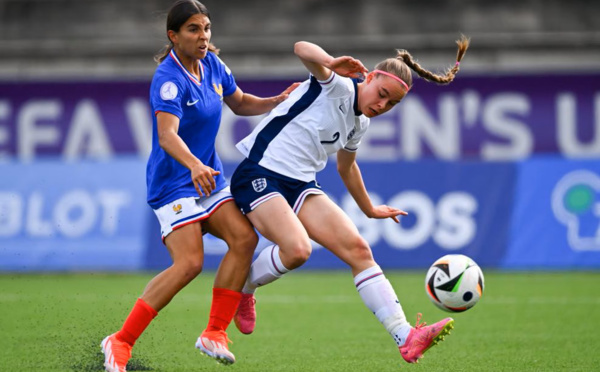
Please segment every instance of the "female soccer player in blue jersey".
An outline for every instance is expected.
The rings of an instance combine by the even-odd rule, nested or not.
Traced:
[[[350,266],[358,292],[365,303],[395,340],[403,358],[410,363],[416,362],[428,348],[444,338],[453,326],[453,320],[448,318],[427,327],[419,323],[420,313],[415,327],[411,327],[392,287],[373,258],[371,249],[347,215],[324,194],[316,180],[316,173],[323,169],[330,154],[337,154],[337,169],[348,190],[362,211],[370,218],[390,218],[399,223],[398,217],[407,213],[387,205],[376,206],[372,205],[356,161],[356,152],[369,124],[369,118],[386,113],[403,99],[412,86],[411,69],[426,80],[444,84],[451,83],[459,69],[459,63],[468,47],[468,39],[459,40],[456,64],[443,76],[431,73],[416,63],[407,51],[399,51],[397,57],[384,60],[369,73],[359,60],[347,56],[334,58],[318,46],[307,42],[296,42],[295,52],[312,76],[291,93],[290,98],[274,109],[237,147],[247,157],[236,170],[232,178],[231,186],[236,202],[260,233],[275,244],[264,249],[253,263],[240,306],[234,319],[240,331],[247,334],[253,331],[256,319],[254,292],[257,287],[273,282],[289,271],[301,266],[310,256],[312,239],[326,248]],[[364,83],[350,79],[366,73]]]
[[[206,354],[225,364],[232,364],[236,358],[227,348],[228,339],[225,331],[232,319],[240,301],[242,288],[246,279],[258,239],[252,226],[235,205],[223,173],[221,162],[215,150],[215,138],[219,128],[223,101],[238,115],[255,115],[264,114],[286,99],[293,86],[278,96],[267,98],[259,98],[243,92],[236,84],[231,71],[217,56],[217,51],[211,43],[211,22],[207,7],[195,0],[183,0],[175,3],[170,10],[167,19],[167,34],[171,43],[164,54],[158,58],[160,63],[153,78],[150,90],[150,101],[153,112],[153,136],[152,149],[147,166],[147,200],[159,219],[163,240],[173,260],[173,264],[150,281],[125,322],[121,330],[105,338],[102,343],[106,370],[112,372],[124,372],[134,343],[159,311],[168,304],[175,295],[201,272],[203,261],[203,232],[208,232],[224,240],[229,248],[222,261],[215,278],[212,304],[208,326],[197,340],[196,347]]]

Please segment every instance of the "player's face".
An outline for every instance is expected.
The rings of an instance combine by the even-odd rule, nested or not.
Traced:
[[[404,87],[397,81],[390,77],[386,76],[378,75],[372,73],[368,75],[366,80],[359,91],[359,101],[358,103],[360,111],[366,116],[370,118],[380,115],[388,111],[403,99],[406,93]]]
[[[197,14],[192,16],[183,24],[178,32],[173,34],[173,38],[172,39],[177,48],[176,52],[179,54],[183,54],[192,59],[202,59],[206,56],[211,36],[211,23],[207,16],[201,14]]]

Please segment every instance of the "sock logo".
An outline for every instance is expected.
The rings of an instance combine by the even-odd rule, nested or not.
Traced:
[[[398,335],[393,335],[393,337],[396,342],[399,347],[403,344],[402,339],[403,338],[396,336]]]

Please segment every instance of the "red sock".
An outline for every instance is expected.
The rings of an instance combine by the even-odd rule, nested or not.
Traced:
[[[116,334],[116,338],[121,341],[125,342],[132,346],[134,345],[136,341],[158,313],[156,311],[140,298],[136,302],[132,310],[128,316],[121,330]]]
[[[225,331],[231,322],[240,302],[242,294],[228,289],[218,288],[213,288],[213,296],[209,320],[207,331],[218,331],[220,330]]]

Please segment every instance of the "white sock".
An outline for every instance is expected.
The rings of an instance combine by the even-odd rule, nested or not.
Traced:
[[[279,253],[279,248],[276,244],[263,249],[257,258],[252,264],[248,278],[242,291],[242,293],[249,294],[254,293],[257,287],[268,284],[280,278],[281,276],[289,271],[282,263]]]
[[[376,265],[363,271],[354,277],[354,282],[361,297],[366,306],[369,308],[390,334],[396,342],[398,347],[403,346],[411,329],[410,325],[406,320],[405,314],[389,281],[387,280],[380,267]]]

